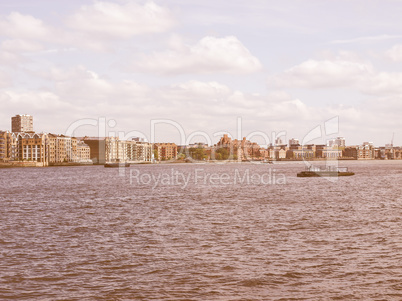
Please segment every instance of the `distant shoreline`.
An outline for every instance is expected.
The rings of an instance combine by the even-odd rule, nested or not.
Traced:
[[[381,161],[402,161],[402,160],[396,160],[388,159],[390,160],[378,159],[363,159],[343,158],[335,160],[327,160],[323,158],[313,158],[315,159],[303,160],[285,159],[273,160],[269,162],[259,161],[248,161],[226,160],[211,160],[207,161],[187,160],[170,160],[153,162],[140,162],[130,163],[130,165],[139,165],[148,164],[152,165],[167,164],[214,164],[243,163],[247,163],[266,164],[273,163],[273,164],[281,162],[281,163],[292,162],[304,162],[302,161],[311,162],[315,161],[318,162],[324,162],[328,161],[332,162],[337,161],[354,161],[358,162]],[[90,166],[103,166],[105,163],[76,163],[72,162],[58,163],[54,163],[44,166],[38,162],[13,162],[11,163],[0,163],[0,169],[13,168],[36,168],[57,167]]]

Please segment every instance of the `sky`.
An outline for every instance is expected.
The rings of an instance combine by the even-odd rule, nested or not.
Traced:
[[[387,144],[402,145],[402,0],[286,0],[282,1],[164,0],[147,1],[125,0],[96,1],[0,0],[0,130],[11,130],[10,118],[18,113],[34,115],[34,131],[80,136],[115,135],[127,138],[139,136],[153,142],[174,142],[179,144],[199,142],[216,143],[224,132],[235,138],[246,137],[263,145],[271,144],[279,135],[284,139],[296,138],[307,143],[322,143],[337,136],[345,137],[347,146],[369,141],[378,146]]]

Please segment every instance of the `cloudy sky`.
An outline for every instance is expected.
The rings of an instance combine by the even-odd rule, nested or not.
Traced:
[[[0,130],[10,130],[10,117],[16,114],[30,114],[34,116],[34,130],[64,134],[76,122],[75,135],[97,135],[97,126],[83,124],[106,119],[107,131],[144,135],[149,139],[154,127],[156,141],[180,143],[179,124],[189,142],[205,140],[201,133],[215,143],[223,132],[229,132],[237,139],[240,118],[242,136],[254,135],[253,140],[260,142],[264,134],[271,140],[275,133],[286,133],[287,139],[294,137],[302,140],[313,129],[322,125],[321,140],[327,139],[323,125],[329,120],[339,120],[339,127],[333,135],[344,136],[348,145],[371,141],[378,145],[390,143],[394,132],[394,145],[402,145],[402,1],[398,0],[291,0],[287,1],[241,0],[157,0],[153,1],[121,0],[100,1],[0,0]],[[156,125],[151,127],[152,119]]]

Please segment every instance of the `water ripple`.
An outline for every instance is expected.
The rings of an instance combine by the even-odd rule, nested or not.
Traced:
[[[402,259],[402,162],[345,162],[357,175],[333,183],[321,178],[305,179],[294,176],[304,165],[297,163],[274,164],[276,172],[286,175],[286,183],[282,185],[241,184],[233,185],[212,185],[193,182],[183,189],[179,184],[156,187],[130,184],[129,177],[118,177],[118,171],[97,166],[81,167],[15,169],[1,170],[0,179],[3,188],[0,198],[0,300],[279,300],[402,300],[402,270],[400,266]],[[227,165],[201,165],[205,172],[233,174],[237,168],[241,173],[248,169],[261,175],[267,172],[268,165],[231,164]],[[195,164],[173,165],[166,164],[133,167],[143,173],[169,173],[173,170],[194,175]]]

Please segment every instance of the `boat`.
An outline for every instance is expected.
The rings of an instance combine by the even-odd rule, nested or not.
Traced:
[[[347,167],[328,166],[325,168],[311,166],[307,166],[305,171],[300,171],[302,172],[297,173],[297,177],[332,177],[347,176],[351,176],[355,174],[354,172],[350,172]]]
[[[262,161],[261,162],[261,163],[272,164],[273,164],[273,161],[271,160],[264,160]]]
[[[106,163],[105,162],[104,167],[111,168],[126,167],[130,167],[130,163],[114,162],[109,162],[111,163]]]

